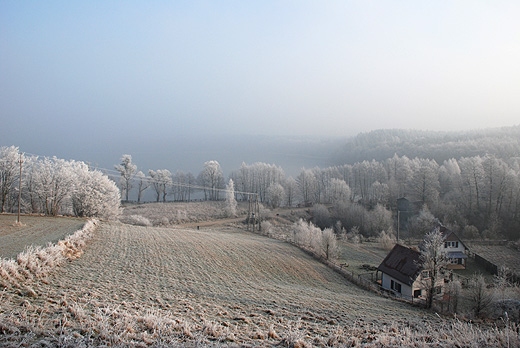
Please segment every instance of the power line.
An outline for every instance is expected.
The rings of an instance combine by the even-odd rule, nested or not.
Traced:
[[[171,182],[169,183],[165,183],[169,186],[182,187],[190,189],[199,190],[206,190],[216,192],[234,192],[235,194],[239,194],[251,196],[257,195],[257,193],[252,192],[238,191],[234,190],[232,191],[224,188],[220,188],[204,186],[199,185],[176,182]],[[86,163],[90,168],[99,171],[108,177],[114,179],[118,179],[121,177],[121,173],[114,169],[109,169],[90,165]],[[150,184],[164,184],[164,182],[160,180],[154,179],[149,176],[147,176],[137,179]],[[55,156],[51,157],[47,156],[43,156],[31,153],[23,153],[37,158],[58,158]],[[81,162],[85,163],[84,161],[76,161]],[[134,181],[136,179],[134,174]]]

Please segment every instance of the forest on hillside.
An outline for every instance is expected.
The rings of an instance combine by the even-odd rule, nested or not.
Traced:
[[[436,132],[420,130],[392,129],[382,129],[360,134],[347,140],[343,146],[332,156],[335,164],[351,164],[366,160],[372,160],[381,161],[391,157],[395,154],[402,156],[433,159],[438,163],[442,163],[446,160],[453,158],[480,156],[491,154],[504,159],[520,156],[520,125],[509,127],[493,128],[460,132]]]
[[[400,228],[418,236],[435,223],[442,223],[466,238],[505,238],[515,241],[520,240],[520,125],[515,127],[458,133],[449,133],[397,130],[381,130],[359,135],[348,142],[341,151],[344,160],[336,165],[326,167],[302,168],[296,176],[288,176],[280,165],[261,162],[243,163],[225,178],[218,160],[206,161],[198,174],[178,170],[160,169],[143,172],[133,161],[131,155],[125,154],[111,172],[99,173],[92,171],[105,182],[107,178],[117,182],[123,200],[140,202],[146,191],[158,202],[201,200],[224,200],[231,186],[237,200],[247,200],[253,192],[262,204],[271,208],[304,206],[312,208],[314,223],[323,228],[335,226],[337,232],[346,231],[372,236],[382,232],[393,233]],[[90,173],[90,167],[78,162],[44,158],[25,158],[21,181],[18,175],[19,149],[13,146],[0,148],[0,200],[2,211],[15,211],[21,197],[23,212],[35,213],[95,215],[108,209],[98,207],[106,203],[106,198],[91,203],[87,214],[78,197],[89,197],[97,181],[93,181],[87,191],[79,173]],[[398,198],[410,201],[410,208],[398,208]],[[406,225],[395,223],[399,215],[406,221]]]

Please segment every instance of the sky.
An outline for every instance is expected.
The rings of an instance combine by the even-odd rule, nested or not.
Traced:
[[[518,125],[520,121],[520,1],[305,1],[131,1],[18,1],[0,0],[0,146],[15,145],[35,154],[72,156],[87,148],[98,153],[110,151],[120,154],[146,147],[154,153],[171,141],[188,138],[203,140],[212,136],[256,135],[344,137],[381,128],[398,128],[451,131]]]

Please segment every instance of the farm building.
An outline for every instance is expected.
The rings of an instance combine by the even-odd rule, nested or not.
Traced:
[[[381,287],[394,293],[399,296],[407,299],[424,298],[426,291],[426,285],[423,280],[427,279],[430,274],[428,270],[424,270],[420,261],[420,251],[397,244],[385,258],[378,268],[378,272],[381,272]],[[442,284],[438,284],[438,294],[442,293]]]

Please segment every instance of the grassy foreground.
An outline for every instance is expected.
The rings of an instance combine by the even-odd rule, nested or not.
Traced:
[[[289,347],[324,346],[414,347],[433,346],[506,346],[507,341],[516,344],[520,342],[518,332],[490,328],[482,329],[471,324],[444,320],[431,313],[363,291],[298,249],[286,243],[229,227],[202,230],[131,226],[118,223],[100,223],[80,258],[63,264],[45,278],[32,280],[23,286],[4,289],[0,294],[0,346],[101,346],[270,346],[277,345]]]

